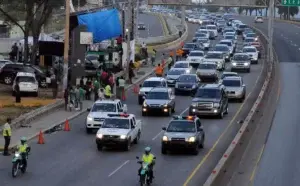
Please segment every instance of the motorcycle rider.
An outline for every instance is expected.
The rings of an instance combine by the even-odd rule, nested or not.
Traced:
[[[151,152],[151,147],[146,147],[145,150],[145,152],[142,157],[142,162],[146,163],[148,164],[149,172],[148,172],[150,180],[152,181],[153,177],[154,179],[153,172],[153,167],[155,164],[155,157]],[[140,175],[140,173],[142,169],[142,166],[139,170],[138,174]]]
[[[17,147],[19,154],[20,152],[21,158],[22,156],[22,160],[23,166],[25,166],[26,168],[27,164],[27,157],[28,153],[30,150],[30,148],[27,143],[27,138],[25,137],[21,137],[20,142],[22,143]]]

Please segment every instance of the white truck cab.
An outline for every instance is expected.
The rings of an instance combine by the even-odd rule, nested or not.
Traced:
[[[95,130],[100,128],[104,121],[108,116],[108,114],[112,114],[127,113],[127,105],[122,103],[119,99],[112,100],[108,99],[106,100],[100,100],[95,102],[92,107],[87,109],[88,112],[89,110],[89,113],[86,120],[86,132],[88,133],[92,133],[94,129]]]
[[[137,120],[133,114],[108,114],[108,116],[104,121],[104,122],[101,127],[98,131],[96,135],[96,140],[97,148],[100,152],[104,147],[115,147],[117,146],[122,148],[127,151],[131,149],[131,144],[133,143],[137,144],[140,138],[141,132],[141,120]]]

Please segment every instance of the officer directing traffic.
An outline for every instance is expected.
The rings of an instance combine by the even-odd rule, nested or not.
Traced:
[[[10,123],[11,125],[11,118],[7,118],[7,122],[4,125],[3,131],[3,135],[5,143],[4,146],[4,150],[3,154],[4,156],[8,156],[10,155],[8,151],[9,145],[10,145],[11,137],[12,133]]]

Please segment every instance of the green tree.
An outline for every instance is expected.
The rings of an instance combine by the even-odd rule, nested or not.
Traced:
[[[293,7],[289,7],[282,6],[278,7],[278,13],[279,15],[284,17],[284,19],[290,19],[290,16],[292,16],[292,17],[298,14],[299,12],[299,8],[295,6]]]
[[[42,27],[46,24],[50,17],[54,9],[63,5],[63,0],[1,0],[0,3],[1,4],[0,9],[0,13],[5,20],[10,23],[19,27],[22,31],[24,35],[24,59],[26,63],[28,60],[29,49],[28,42],[28,38],[31,33],[33,40],[33,44],[31,48],[32,54],[29,61],[34,62],[36,58],[36,54],[38,47],[38,42]],[[24,20],[24,25],[19,22]]]

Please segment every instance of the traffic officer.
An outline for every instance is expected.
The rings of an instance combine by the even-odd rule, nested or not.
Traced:
[[[21,144],[17,146],[19,147],[17,147],[19,154],[20,152],[21,158],[22,156],[23,166],[26,167],[27,165],[27,160],[28,152],[30,151],[30,147],[27,144],[27,138],[25,137],[21,137],[20,142],[21,140]]]
[[[159,63],[158,65],[155,69],[155,73],[157,77],[162,77],[163,75],[163,68]]]
[[[184,52],[183,52],[182,48],[180,48],[176,50],[176,61],[181,60],[182,56]]]
[[[146,147],[145,149],[145,153],[143,154],[142,159],[143,162],[148,164],[149,166],[149,174],[150,180],[151,182],[154,177],[153,172],[153,168],[155,164],[155,159],[156,159],[154,155],[151,152],[151,147]],[[141,169],[139,169],[139,174],[141,171]]]
[[[111,90],[111,86],[108,84],[107,84],[104,90],[104,96],[106,99],[110,99],[112,95]]]
[[[11,125],[11,118],[7,118],[7,122],[4,124],[3,133],[4,141],[5,139],[4,150],[3,154],[4,156],[8,156],[10,155],[8,151],[8,148],[10,144],[11,138],[12,133],[10,123]]]

